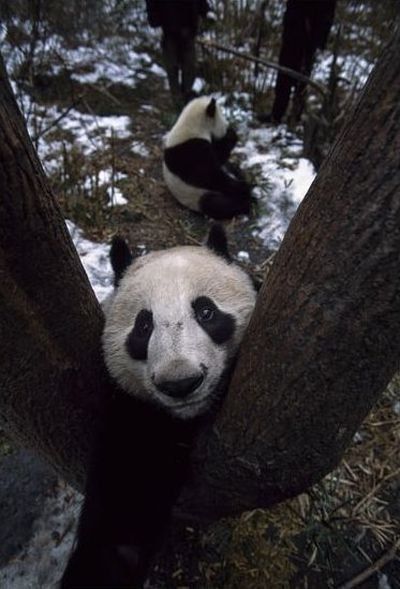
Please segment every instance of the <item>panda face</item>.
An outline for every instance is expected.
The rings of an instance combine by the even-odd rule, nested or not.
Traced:
[[[103,344],[106,363],[111,374],[125,392],[162,406],[175,416],[186,419],[206,412],[215,401],[217,385],[236,353],[255,303],[255,292],[250,280],[242,270],[205,248],[186,246],[149,254],[138,259],[128,268],[107,308]]]

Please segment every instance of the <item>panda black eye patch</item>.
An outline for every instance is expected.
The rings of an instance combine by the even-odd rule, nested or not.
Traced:
[[[147,356],[148,345],[153,329],[153,316],[151,312],[143,308],[138,314],[133,328],[127,337],[125,345],[130,356],[136,360],[146,360]]]
[[[202,296],[195,299],[191,304],[195,314],[195,317],[198,323],[216,344],[222,344],[228,341],[233,335],[235,327],[235,320],[232,315],[222,312],[211,299],[205,296]]]

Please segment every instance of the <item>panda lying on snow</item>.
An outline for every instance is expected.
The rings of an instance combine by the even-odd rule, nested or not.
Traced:
[[[186,105],[175,124],[166,137],[163,168],[164,178],[169,190],[182,205],[216,219],[227,219],[237,215],[249,213],[251,201],[251,188],[244,179],[230,173],[227,168],[229,156],[237,141],[237,134],[228,124],[214,98],[204,96],[195,99]]]
[[[133,261],[124,240],[114,240],[111,251],[111,260],[115,275],[115,290],[105,307],[106,320],[103,338],[105,360],[109,371],[123,391],[110,402],[98,435],[94,458],[88,475],[85,500],[80,520],[76,545],[61,582],[61,589],[80,587],[142,587],[153,555],[159,548],[175,502],[189,474],[191,450],[200,427],[205,425],[205,417],[214,412],[220,401],[240,342],[254,307],[256,295],[250,278],[229,259],[225,234],[220,226],[211,228],[206,247],[184,246],[151,253]]]

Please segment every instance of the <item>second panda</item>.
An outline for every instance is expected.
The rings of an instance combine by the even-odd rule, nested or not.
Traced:
[[[228,125],[216,100],[207,96],[203,96],[193,100],[186,105],[175,124],[166,137],[164,153],[163,171],[165,182],[173,195],[182,205],[215,219],[229,219],[235,216],[249,213],[251,202],[251,188],[244,179],[228,172],[227,165],[230,154],[237,141],[236,132]]]

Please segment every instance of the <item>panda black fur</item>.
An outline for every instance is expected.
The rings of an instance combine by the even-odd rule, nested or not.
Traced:
[[[237,141],[237,134],[228,124],[223,115],[219,106],[214,98],[203,96],[193,100],[186,105],[175,124],[166,137],[164,153],[163,171],[165,181],[170,191],[182,205],[216,219],[228,219],[237,215],[249,213],[251,201],[251,188],[244,179],[235,174],[228,172],[229,156]]]
[[[84,504],[80,520],[76,545],[61,582],[61,589],[80,587],[142,587],[153,556],[161,546],[174,504],[190,472],[190,455],[196,436],[220,401],[240,342],[255,304],[255,290],[249,277],[229,260],[225,235],[219,226],[211,230],[206,247],[185,246],[148,254],[133,261],[125,242],[117,240],[112,244],[111,255],[117,287],[105,306],[106,321],[103,337],[104,356],[108,368],[121,390],[105,409],[104,419],[100,428],[88,477]]]

